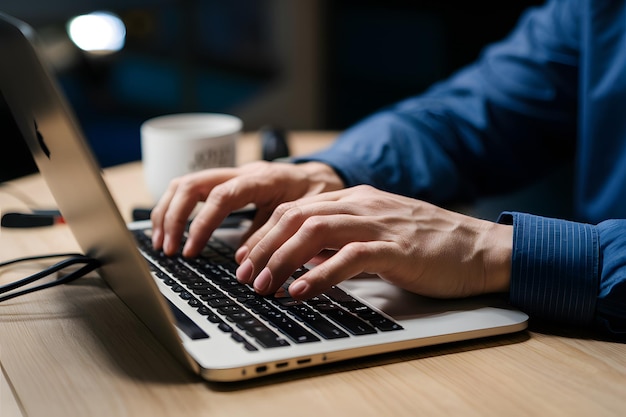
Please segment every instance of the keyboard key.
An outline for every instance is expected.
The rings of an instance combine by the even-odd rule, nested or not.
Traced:
[[[224,297],[221,297],[217,298],[212,298],[207,301],[207,302],[210,307],[217,308],[228,306],[232,306],[235,305],[234,301],[228,298]]]
[[[348,334],[330,322],[301,301],[282,299],[281,303],[285,309],[295,316],[298,319],[313,329],[319,335],[326,339],[332,339],[348,337]]]
[[[268,348],[289,346],[288,342],[280,337],[261,322],[254,318],[253,318],[237,323],[237,326],[246,332],[246,334],[253,338],[262,346]]]
[[[389,319],[382,317],[382,318],[370,321],[370,325],[371,324],[379,330],[380,330],[385,332],[390,331],[402,330],[403,328],[401,325]]]
[[[232,327],[227,324],[224,322],[223,322],[218,325],[218,328],[224,332],[231,332],[233,331]]]
[[[259,346],[266,348],[289,346],[288,339],[296,343],[307,343],[320,341],[320,337],[327,340],[402,329],[400,325],[363,304],[338,287],[333,287],[325,294],[302,302],[290,298],[287,285],[309,271],[304,266],[298,269],[279,292],[274,297],[266,298],[259,295],[249,286],[236,281],[235,272],[238,265],[234,260],[234,250],[213,237],[199,257],[192,259],[183,258],[180,254],[170,257],[152,248],[151,239],[142,231],[134,231],[135,235],[153,274],[176,292],[210,322],[215,323],[221,330],[230,332],[234,340],[243,344],[248,351],[259,350],[245,339],[244,335],[234,331],[235,326],[257,342]]]
[[[349,332],[354,335],[363,335],[376,333],[376,329],[366,322],[354,315],[332,304],[321,304],[317,306],[319,311]]]
[[[356,302],[356,299],[346,293],[338,287],[334,286],[324,292],[324,295],[336,302],[340,304],[347,302],[349,303]]]
[[[319,341],[320,339],[305,329],[292,319],[288,317],[277,308],[272,306],[268,301],[252,300],[247,303],[253,310],[272,325],[277,328],[297,343],[305,343]]]

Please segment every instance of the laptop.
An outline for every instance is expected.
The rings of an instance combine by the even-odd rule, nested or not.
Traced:
[[[232,243],[241,231],[237,229],[217,230],[201,257],[189,260],[165,257],[150,247],[150,222],[125,223],[101,175],[101,171],[66,100],[61,93],[49,68],[37,49],[36,34],[27,24],[0,13],[0,99],[5,101],[67,223],[84,253],[101,261],[98,272],[108,285],[179,361],[193,372],[210,381],[239,381],[364,356],[522,331],[526,328],[528,316],[507,304],[505,298],[497,295],[457,300],[433,300],[407,292],[371,276],[356,277],[332,288],[328,293],[303,302],[291,299],[285,289],[270,297],[259,297],[250,287],[237,283],[233,276]],[[292,280],[307,269],[315,265],[307,265],[297,271]]]

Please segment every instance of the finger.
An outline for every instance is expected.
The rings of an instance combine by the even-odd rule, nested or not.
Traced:
[[[256,207],[258,212],[251,230],[260,226],[267,218],[269,213],[280,203],[286,200],[299,197],[304,192],[302,181],[304,177],[293,169],[293,165],[262,162],[256,162],[240,167],[236,175],[228,181],[215,187],[208,196],[205,206],[192,223],[186,246],[183,251],[185,256],[193,256],[199,252],[210,235],[229,213],[252,202]]]
[[[164,234],[163,228],[164,226],[164,218],[172,198],[175,192],[176,186],[174,183],[170,183],[165,192],[151,211],[150,217],[152,224],[152,244],[155,249],[161,249],[163,244]]]
[[[186,220],[197,201],[188,201],[190,207],[188,208],[181,204],[187,197],[181,198],[181,184],[188,180],[185,176],[171,181],[165,192],[151,212],[151,218],[153,231],[152,234],[153,246],[157,249],[163,248],[166,253],[171,253],[177,250],[177,247],[183,232]]]
[[[245,240],[245,245],[250,249],[256,247],[261,240],[265,238],[270,233],[274,236],[279,237],[284,233],[284,229],[296,230],[305,219],[300,217],[301,212],[297,202],[287,202],[281,204],[275,208],[264,224],[260,225],[260,227]],[[282,224],[280,228],[276,228],[278,224]]]
[[[329,259],[337,252],[336,250],[328,249],[327,249],[322,250],[322,251],[306,262],[306,264],[317,265],[318,265],[324,262]]]
[[[239,249],[235,252],[235,261],[240,264],[247,258],[249,252],[249,248],[244,244],[250,237],[254,233],[267,222],[273,211],[265,209],[257,208],[257,212],[252,221],[252,223],[243,234],[240,240],[240,245]]]
[[[201,209],[192,221],[190,225],[187,241],[183,250],[183,255],[187,257],[192,257],[197,255],[202,249],[214,231],[224,220],[230,213],[251,203],[257,203],[262,200],[257,197],[264,189],[256,176],[251,174],[234,177],[212,188]]]
[[[240,266],[236,272],[236,277],[241,283],[252,284],[257,275],[262,271],[270,257],[285,241],[297,231],[304,219],[299,216],[300,212],[297,207],[293,202],[281,204],[274,212],[268,221],[248,238],[236,253],[236,259],[240,262]],[[266,273],[257,284],[258,290],[263,294],[270,283],[267,279]]]
[[[305,220],[308,215],[312,214],[315,210],[315,206],[309,206],[307,210],[302,210],[299,201],[294,201],[281,204],[277,207],[266,223],[247,238],[245,242],[236,253],[236,260],[242,265],[236,272],[237,279],[243,283],[251,284],[256,276],[265,266],[271,255],[291,236],[295,233]],[[324,212],[330,212],[327,208]],[[260,283],[265,283],[262,279]]]
[[[266,265],[263,262],[263,258],[259,258],[256,253],[250,253],[250,262],[262,271],[254,280],[253,285],[256,291],[262,294],[269,294],[275,292],[291,275],[298,268],[326,249],[340,248],[352,241],[371,240],[372,232],[363,227],[364,221],[356,216],[344,215],[329,215],[308,217],[292,236],[276,247],[265,247],[263,241],[254,249],[259,252],[266,250],[270,255]],[[264,268],[270,272],[263,273]],[[273,238],[270,233],[268,239]],[[276,244],[276,240],[270,244]]]
[[[247,237],[243,244],[248,250],[248,254],[263,240],[276,238],[275,244],[270,246],[274,249],[288,238],[288,234],[293,234],[302,224],[308,218],[315,215],[346,214],[351,213],[353,205],[340,203],[336,201],[336,195],[332,193],[326,193],[328,197],[315,196],[311,198],[307,197],[294,201],[286,202],[279,205],[265,223]]]
[[[309,196],[302,197],[297,200],[284,203],[278,206],[265,224],[249,234],[244,241],[244,245],[252,248],[279,222],[288,211],[299,207],[303,209],[303,213],[322,214],[365,214],[358,203],[362,199],[356,190],[361,190],[366,187],[361,186],[350,189],[344,189],[316,194]],[[307,209],[303,208],[310,207]]]
[[[250,227],[242,237],[240,247],[236,254],[235,260],[240,264],[243,263],[250,253],[250,249],[256,247],[259,242],[272,230],[281,219],[285,220],[284,214],[299,203],[293,201],[280,204],[273,211],[257,209],[257,213]]]
[[[230,169],[216,169],[214,170],[205,170],[183,176],[172,181],[163,200],[165,202],[163,210],[159,207],[156,214],[161,218],[162,226],[162,244],[163,250],[166,254],[171,255],[177,251],[190,215],[197,203],[204,200],[212,187],[216,184],[233,175]]]
[[[395,260],[395,253],[393,249],[393,243],[376,241],[368,242],[350,242],[336,252],[333,256],[315,267],[292,283],[289,288],[289,295],[296,299],[307,299],[320,294],[334,285],[363,273],[370,273],[383,274],[394,266]]]
[[[171,255],[178,250],[182,236],[186,227],[189,216],[198,202],[198,197],[191,197],[190,193],[186,187],[179,187],[172,197],[163,218],[163,244],[162,249],[167,255]]]

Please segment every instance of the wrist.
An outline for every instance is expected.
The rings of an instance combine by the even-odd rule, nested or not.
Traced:
[[[485,268],[485,293],[508,292],[510,287],[511,273],[511,266],[513,239],[513,227],[506,225],[495,223],[491,223],[490,229],[487,234],[487,242],[488,249],[485,253],[485,257],[483,260]]]

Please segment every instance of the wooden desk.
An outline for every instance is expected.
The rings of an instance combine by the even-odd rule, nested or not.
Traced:
[[[626,408],[626,345],[573,337],[559,336],[533,331],[507,336],[420,349],[359,360],[237,384],[214,384],[203,382],[183,369],[156,341],[143,325],[96,275],[72,283],[0,303],[0,416],[225,416],[416,416],[598,416],[623,415]],[[28,230],[3,229],[0,233],[0,258],[7,259],[25,255],[79,250],[67,226],[59,226]],[[105,175],[123,214],[129,218],[132,207],[149,204],[150,198],[143,184],[140,164],[132,163],[106,170]],[[39,176],[31,176],[14,182],[0,190],[0,206],[3,210],[25,207],[15,195],[26,195],[36,204],[53,207],[53,201]],[[307,152],[335,136],[300,133],[292,136],[292,148],[296,153]],[[241,143],[241,163],[253,159],[259,154],[255,138],[248,134]],[[38,269],[33,264],[0,270],[0,281],[5,282]]]

